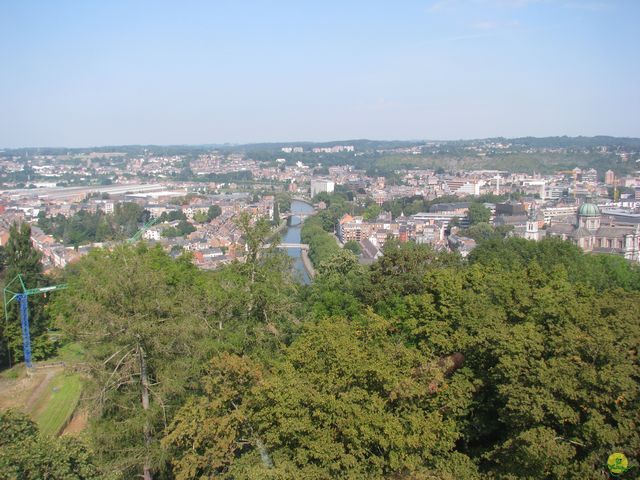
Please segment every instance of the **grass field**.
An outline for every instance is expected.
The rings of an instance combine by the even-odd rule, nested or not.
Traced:
[[[58,349],[56,357],[52,360],[58,360],[63,361],[67,363],[75,363],[83,361],[84,357],[84,353],[82,349],[78,343],[66,343]]]
[[[50,436],[59,435],[63,429],[72,418],[80,399],[83,386],[81,377],[77,374],[66,374],[71,367],[80,363],[84,360],[84,353],[78,344],[72,343],[66,343],[59,350],[56,356],[44,362],[36,362],[34,371],[27,375],[24,364],[17,364],[12,368],[0,372],[0,409],[16,408],[26,413],[37,423],[42,434]],[[58,362],[64,362],[65,366]]]
[[[47,392],[39,401],[33,413],[34,418],[39,427],[42,434],[52,436],[58,435],[71,417],[79,401],[82,390],[82,383],[80,377],[75,374],[69,375],[62,373],[54,378],[50,384]]]

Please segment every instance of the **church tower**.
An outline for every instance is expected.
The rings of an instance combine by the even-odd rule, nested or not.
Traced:
[[[531,204],[528,214],[527,223],[526,221],[525,239],[539,241],[539,236],[538,225],[536,209],[535,210],[534,204]]]

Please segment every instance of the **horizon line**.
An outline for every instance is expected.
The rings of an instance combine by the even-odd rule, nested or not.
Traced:
[[[468,142],[484,140],[501,139],[507,140],[534,139],[568,138],[572,139],[585,138],[597,138],[601,137],[613,139],[636,140],[640,141],[640,137],[598,134],[596,135],[557,135],[535,136],[531,135],[512,137],[499,136],[464,138],[450,139],[386,139],[356,138],[340,140],[341,139],[321,141],[302,140],[286,141],[231,142],[217,143],[170,143],[166,144],[154,143],[108,144],[85,146],[70,146],[66,145],[58,146],[29,146],[7,147],[0,146],[0,151],[44,149],[63,149],[76,150],[99,149],[113,147],[227,147],[237,147],[261,145],[278,145],[289,144],[293,145],[308,144],[306,145],[337,143],[344,142],[378,142],[382,143],[405,142],[413,143],[426,142],[441,142],[445,143],[460,142]]]

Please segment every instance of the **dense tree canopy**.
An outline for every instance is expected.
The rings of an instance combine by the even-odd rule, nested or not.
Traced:
[[[207,220],[210,221],[216,218],[222,214],[222,211],[220,206],[216,205],[213,205],[208,208],[207,215]]]
[[[382,209],[377,204],[373,203],[367,207],[363,215],[364,220],[370,222],[371,222],[375,221],[382,211]]]
[[[353,240],[349,240],[351,241],[347,241],[344,245],[344,248],[350,251],[356,255],[359,255],[361,252],[361,248],[359,243]]]
[[[338,252],[340,249],[335,240],[327,231],[325,228],[324,220],[318,217],[312,217],[305,222],[301,231],[301,242],[309,245],[309,257],[314,265],[318,266],[321,261]]]
[[[469,225],[475,225],[481,223],[485,223],[489,222],[491,215],[491,211],[486,207],[482,204],[478,202],[472,202],[469,206],[468,215]]]
[[[16,411],[0,411],[0,424],[2,431],[0,438],[0,478],[7,479],[36,480],[96,480],[102,477],[91,459],[90,453],[82,443],[70,438],[53,439],[40,436],[36,425],[25,415]]]
[[[501,240],[507,237],[513,230],[513,226],[509,225],[503,225],[495,227],[488,223],[484,222],[480,222],[458,232],[459,235],[471,238],[475,240],[478,243],[490,240]]]
[[[248,217],[242,225],[248,246],[246,260],[220,272],[207,273],[197,270],[187,255],[174,261],[158,247],[149,249],[143,244],[139,246],[122,245],[110,251],[95,250],[67,270],[69,288],[66,294],[56,298],[53,309],[59,325],[69,337],[84,346],[91,381],[87,393],[94,414],[89,429],[91,445],[100,464],[106,470],[115,472],[126,478],[143,473],[146,479],[162,473],[166,467],[166,458],[160,445],[163,432],[185,399],[185,392],[196,388],[200,372],[217,347],[237,352],[253,352],[257,358],[267,358],[295,326],[291,301],[295,288],[288,265],[288,257],[279,251],[261,253],[269,231],[268,224],[261,222],[252,226]]]
[[[162,230],[162,236],[169,238],[184,236],[196,231],[196,228],[189,222],[185,220],[180,220],[176,226],[171,226],[167,227]],[[204,221],[207,219],[203,217],[202,220]]]
[[[186,221],[187,217],[182,210],[170,210],[162,213],[159,218],[159,223],[179,221]]]
[[[533,242],[489,234],[467,259],[410,242],[386,241],[382,257],[370,266],[361,265],[351,250],[340,249],[318,215],[306,221],[302,236],[318,272],[311,286],[295,284],[287,256],[271,247],[269,222],[252,220],[247,214],[238,223],[246,246],[243,259],[210,273],[197,270],[186,255],[174,260],[157,248],[123,246],[110,251],[97,250],[66,270],[70,288],[57,296],[52,309],[61,328],[85,347],[90,385],[84,399],[93,405],[87,440],[100,471],[125,478],[144,475],[148,478],[395,479],[593,480],[607,478],[606,459],[613,452],[624,452],[632,462],[631,479],[637,474],[637,453],[640,449],[640,321],[640,271],[619,257],[587,255],[571,244],[554,239]]]
[[[138,250],[122,245],[112,251],[94,250],[69,272],[69,289],[66,295],[58,297],[55,306],[60,324],[71,337],[85,346],[91,375],[95,417],[92,427],[93,447],[101,461],[126,475],[132,475],[142,462],[145,474],[161,466],[159,436],[184,386],[197,374],[199,361],[207,357],[207,332],[213,328],[203,320],[205,305],[195,283],[197,278],[195,268],[186,258],[174,263],[158,248],[147,250],[142,246]]]
[[[266,369],[246,358],[218,358],[204,378],[205,386],[226,378],[224,391],[207,387],[180,412],[169,438],[182,468],[200,464],[204,469],[179,478],[192,478],[202,471],[228,478],[300,478],[430,478],[569,479],[602,478],[604,461],[612,450],[631,453],[640,445],[637,349],[640,332],[635,311],[639,300],[637,287],[599,293],[581,279],[572,281],[562,263],[543,269],[552,256],[574,252],[563,243],[533,244],[541,253],[526,266],[506,269],[487,258],[465,265],[459,257],[434,253],[428,247],[389,242],[383,258],[366,273],[344,251],[326,256],[304,300],[311,320],[273,366]],[[584,273],[603,261],[578,252]],[[500,246],[517,258],[519,242],[510,239]],[[198,417],[212,423],[210,430],[197,429]],[[196,453],[184,447],[196,443],[207,448]],[[630,276],[636,273],[627,263],[622,269]]]

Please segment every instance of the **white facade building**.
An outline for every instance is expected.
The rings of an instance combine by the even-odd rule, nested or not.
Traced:
[[[330,193],[334,192],[335,183],[330,180],[318,179],[311,181],[311,196],[313,197],[319,193],[323,192]]]
[[[147,240],[150,240],[159,241],[161,237],[160,231],[157,229],[148,229],[143,233],[142,237]]]

